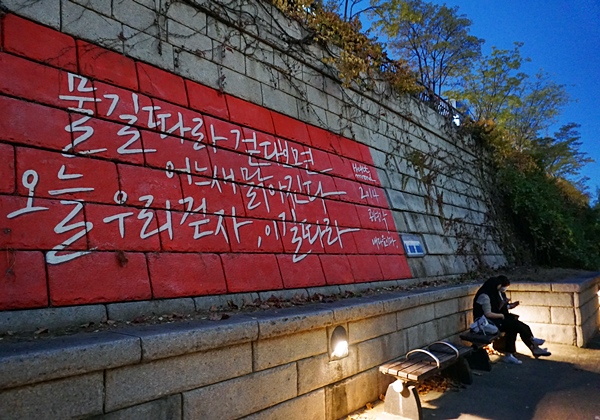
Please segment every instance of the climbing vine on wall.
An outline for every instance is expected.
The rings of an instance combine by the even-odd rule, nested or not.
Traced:
[[[409,68],[406,62],[389,58],[383,49],[382,45],[362,33],[360,20],[356,17],[350,21],[345,21],[338,15],[334,9],[326,5],[319,5],[311,0],[290,1],[286,0],[273,0],[274,5],[286,15],[303,23],[310,33],[303,41],[308,42],[317,42],[330,50],[331,56],[323,59],[325,63],[335,66],[344,86],[348,87],[354,82],[362,86],[368,86],[375,80],[383,80],[389,83],[398,93],[415,93],[421,90],[417,83],[417,79],[415,75]]]

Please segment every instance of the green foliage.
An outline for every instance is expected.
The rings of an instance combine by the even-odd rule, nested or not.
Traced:
[[[492,188],[495,201],[501,208],[500,214],[505,215],[513,233],[518,239],[516,248],[522,247],[513,258],[523,263],[534,263],[552,266],[594,269],[600,269],[600,205],[593,209],[589,205],[589,198],[572,183],[559,176],[549,176],[546,166],[552,162],[559,168],[561,159],[570,154],[569,165],[577,165],[577,160],[581,159],[574,136],[576,124],[563,127],[557,136],[558,140],[552,139],[544,142],[545,147],[552,149],[556,159],[550,159],[551,154],[540,147],[527,150],[516,149],[506,140],[503,129],[489,120],[470,123],[469,131],[490,150],[495,170],[494,184]],[[512,243],[504,249],[515,248]],[[563,150],[565,141],[570,147]],[[552,148],[555,143],[561,147]]]
[[[529,245],[536,262],[544,265],[596,269],[600,268],[600,211],[592,209],[585,203],[575,201],[566,193],[559,180],[548,177],[542,170],[523,171],[518,163],[503,166],[498,172],[498,181],[505,199],[505,204],[520,239]]]
[[[567,179],[571,177],[577,177],[580,171],[585,164],[593,162],[593,159],[586,157],[585,153],[578,151],[581,145],[579,133],[577,130],[580,126],[574,123],[570,123],[560,128],[552,137],[537,138],[532,144],[533,154],[540,168],[544,170],[549,176]]]
[[[484,120],[492,120],[496,122],[504,120],[510,113],[511,104],[518,100],[517,93],[522,82],[527,78],[526,74],[519,71],[524,60],[521,56],[520,51],[522,44],[515,42],[515,48],[511,50],[503,50],[492,47],[492,51],[490,56],[481,57],[478,61],[473,63],[471,70],[460,80],[456,90],[451,91],[449,95],[468,104],[469,112],[475,121]]]
[[[458,15],[458,7],[452,8],[431,4],[421,0],[373,0],[370,15],[374,21],[373,26],[387,40],[391,52],[404,59],[414,67],[421,79],[421,83],[435,93],[441,95],[444,86],[452,79],[464,73],[480,55],[483,40],[469,34],[472,22],[463,15]]]
[[[570,101],[564,85],[557,84],[541,71],[532,78],[519,70],[525,60],[520,53],[521,43],[515,43],[514,50],[501,50],[493,47],[491,55],[480,59],[473,68],[459,83],[460,88],[448,94],[468,104],[469,111],[475,120],[491,120],[503,130],[503,137],[512,147],[522,150],[529,149],[540,131],[547,129],[554,123],[563,106]]]
[[[564,86],[556,84],[542,72],[531,78],[519,70],[524,60],[520,53],[521,44],[517,43],[512,51],[493,48],[490,56],[482,58],[461,84],[461,89],[450,94],[467,103],[474,118],[469,127],[472,134],[490,149],[497,172],[496,182],[499,187],[495,189],[514,230],[533,258],[535,263],[551,265],[596,269],[600,267],[600,212],[589,207],[589,198],[585,193],[584,179],[578,179],[580,169],[592,160],[580,151],[578,125],[573,123],[564,126],[552,137],[539,138],[539,133],[552,125],[563,107],[569,100]]]

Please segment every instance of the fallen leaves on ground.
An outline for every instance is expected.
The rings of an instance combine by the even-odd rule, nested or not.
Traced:
[[[424,395],[428,393],[433,391],[442,393],[448,390],[453,390],[455,391],[464,388],[464,386],[458,382],[447,377],[440,375],[436,375],[421,382],[416,386],[417,390],[420,395]]]

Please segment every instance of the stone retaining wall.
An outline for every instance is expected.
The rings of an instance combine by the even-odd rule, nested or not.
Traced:
[[[378,372],[378,366],[412,349],[440,339],[455,341],[471,322],[471,304],[478,285],[464,285],[420,292],[401,292],[289,309],[241,314],[222,321],[200,321],[140,327],[22,343],[0,344],[0,415],[2,419],[33,418],[40,419],[100,417],[110,419],[142,418],[149,419],[230,419],[248,416],[253,419],[338,419],[378,398],[391,380]],[[598,328],[598,290],[599,276],[561,284],[512,284],[512,297],[521,301],[520,313],[538,336],[546,338],[549,344],[558,343],[582,346]],[[339,360],[330,360],[329,339],[333,328],[342,325],[348,333],[349,355]]]
[[[489,205],[485,159],[476,143],[434,105],[392,91],[385,83],[375,82],[371,87],[343,86],[334,67],[325,63],[336,50],[304,41],[307,34],[298,22],[286,18],[269,1],[41,0],[1,0],[0,5],[0,169],[0,270],[6,273],[0,285],[0,311],[55,309],[87,304],[91,313],[105,304],[186,298],[186,306],[199,296],[257,292],[416,278],[451,277],[483,267],[506,265]],[[407,259],[402,244],[404,237],[420,241],[423,254]]]

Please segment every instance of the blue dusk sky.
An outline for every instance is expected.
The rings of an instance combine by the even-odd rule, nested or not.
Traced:
[[[435,0],[430,2],[451,7],[458,6],[459,14],[464,14],[472,21],[471,34],[485,40],[483,51],[485,55],[490,54],[492,46],[502,49],[513,49],[513,42],[522,42],[521,55],[532,59],[521,68],[532,77],[541,69],[549,74],[552,80],[565,86],[573,102],[567,105],[558,119],[558,123],[550,128],[547,134],[551,136],[563,125],[572,122],[580,124],[579,130],[582,144],[580,150],[596,161],[585,166],[581,174],[591,179],[587,182],[592,198],[596,198],[596,189],[600,187],[600,0],[494,0],[453,0],[439,1]]]

